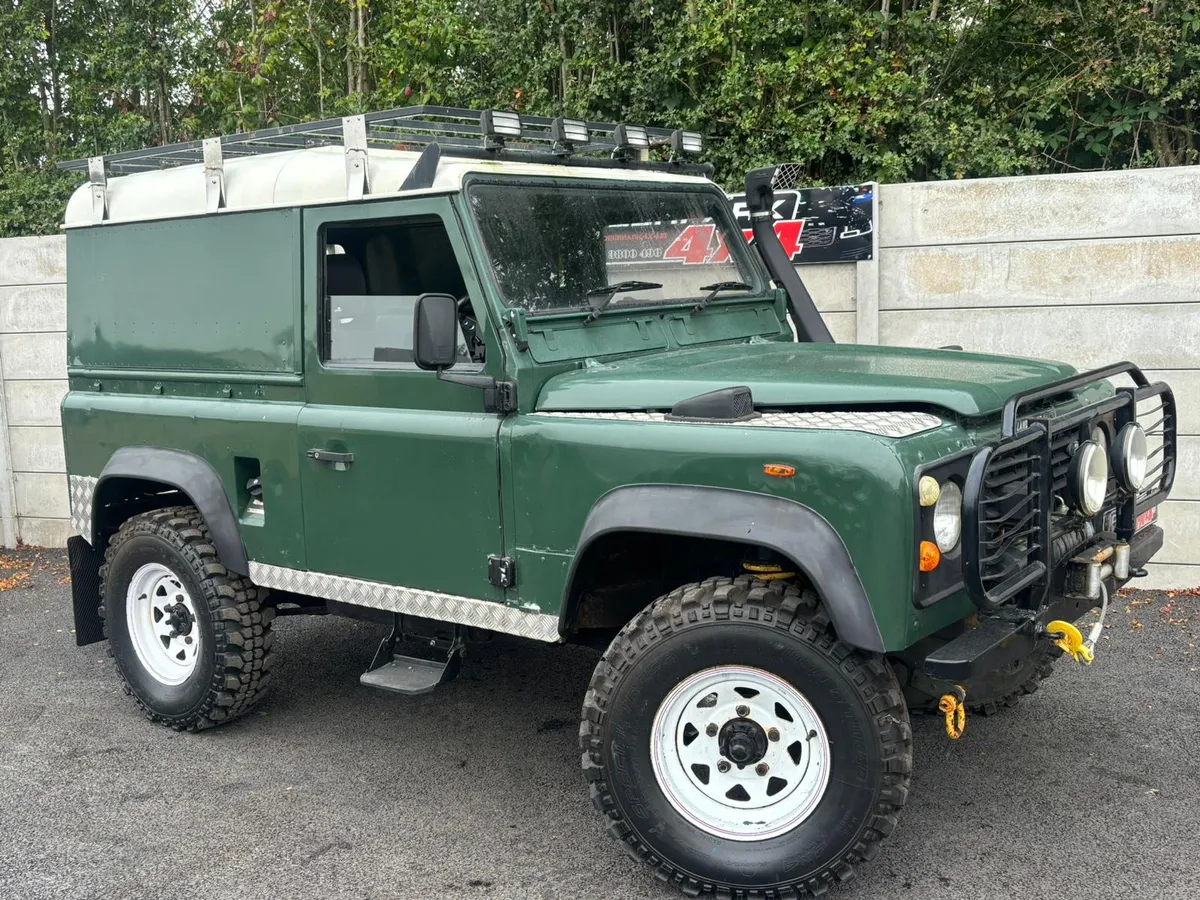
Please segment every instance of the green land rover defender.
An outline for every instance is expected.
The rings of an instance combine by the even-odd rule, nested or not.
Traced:
[[[1063,364],[957,351],[835,344],[773,229],[773,169],[747,175],[748,242],[708,167],[689,161],[702,142],[690,132],[420,107],[92,158],[67,210],[69,391],[61,407],[74,529],[69,548],[77,642],[106,641],[126,690],[150,719],[179,730],[201,730],[247,713],[272,679],[276,614],[318,612],[381,619],[392,626],[361,682],[407,695],[431,690],[457,674],[466,644],[497,632],[537,641],[587,644],[603,651],[581,706],[580,747],[589,794],[617,842],[686,894],[787,899],[824,890],[872,858],[905,804],[913,762],[909,710],[940,710],[957,736],[967,710],[991,712],[1036,689],[1062,651],[1087,662],[1095,643],[1071,625],[1141,573],[1164,539],[1154,512],[1172,488],[1177,418],[1171,390],[1126,362],[1082,374]]]

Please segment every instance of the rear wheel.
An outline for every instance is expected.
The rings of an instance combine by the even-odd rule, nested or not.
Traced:
[[[180,730],[200,730],[243,715],[258,699],[269,682],[273,639],[270,626],[275,610],[265,604],[265,592],[222,566],[202,517],[194,507],[173,507],[141,514],[126,521],[109,544],[101,571],[101,607],[110,650],[125,688],[150,719]]]
[[[608,820],[608,830],[632,856],[653,866],[657,876],[689,894],[711,891],[723,896],[791,897],[818,892],[851,876],[856,866],[874,856],[905,802],[911,764],[911,734],[901,692],[890,669],[881,658],[865,655],[837,641],[813,592],[743,577],[713,579],[680,588],[656,601],[623,629],[600,660],[585,700],[581,733],[583,765],[594,802]]]

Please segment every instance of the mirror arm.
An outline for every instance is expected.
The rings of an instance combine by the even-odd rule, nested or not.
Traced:
[[[438,371],[437,376],[439,380],[484,390],[484,407],[486,412],[498,412],[505,413],[517,411],[516,386],[514,382],[499,382],[488,374],[470,374],[449,372],[443,369]]]

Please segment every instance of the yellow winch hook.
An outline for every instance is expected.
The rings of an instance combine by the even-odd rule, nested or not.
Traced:
[[[953,692],[946,693],[939,699],[938,708],[944,714],[947,735],[954,740],[959,739],[965,730],[966,720],[965,689],[958,685],[954,685]]]
[[[1084,640],[1080,631],[1071,623],[1060,620],[1053,620],[1046,625],[1046,633],[1058,636],[1053,643],[1078,662],[1088,665],[1093,662],[1093,652]]]

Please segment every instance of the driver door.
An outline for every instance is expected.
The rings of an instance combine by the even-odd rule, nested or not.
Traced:
[[[496,439],[502,415],[483,412],[483,391],[439,380],[434,372],[419,370],[412,361],[413,307],[420,293],[435,292],[470,298],[482,296],[450,203],[440,197],[303,210],[307,402],[298,418],[308,571],[462,597],[502,601],[505,590],[488,583],[488,556],[503,555]],[[461,335],[457,371],[499,373],[500,354],[482,344],[472,348]]]

